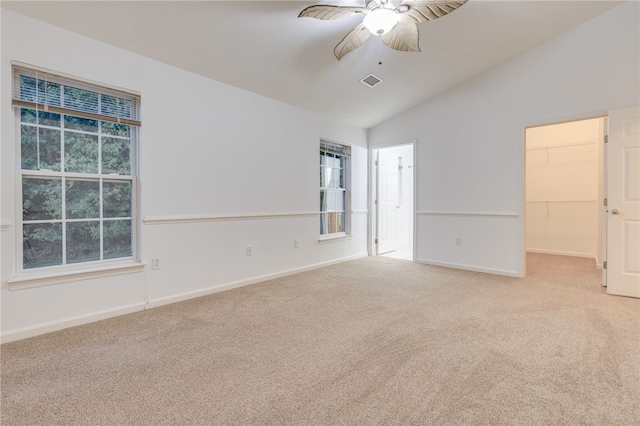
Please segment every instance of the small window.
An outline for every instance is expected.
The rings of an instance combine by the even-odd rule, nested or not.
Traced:
[[[320,145],[320,236],[350,234],[349,214],[346,213],[350,211],[350,147],[342,144],[321,140]]]
[[[136,179],[137,130],[141,123],[137,120],[140,101],[138,96],[23,67],[13,67],[13,101],[18,129],[18,156],[20,211],[18,215],[23,243],[19,250],[23,270],[105,261],[115,259],[132,259],[137,256]]]

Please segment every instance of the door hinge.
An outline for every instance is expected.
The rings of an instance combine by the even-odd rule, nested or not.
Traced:
[[[374,202],[376,206],[378,204],[378,200],[376,200]]]
[[[608,200],[606,197],[604,200],[604,206],[608,206]]]
[[[375,166],[378,166],[378,162],[376,159],[375,164]]]
[[[375,242],[375,244],[378,244],[378,240],[376,237]]]
[[[607,267],[607,261],[604,261],[603,264],[603,269],[605,269],[606,271]]]
[[[604,143],[608,143],[608,135],[605,135],[604,138]]]

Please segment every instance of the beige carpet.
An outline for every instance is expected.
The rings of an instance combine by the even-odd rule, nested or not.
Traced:
[[[1,346],[2,425],[249,425],[253,424],[324,425],[340,424],[529,425],[640,425],[640,300],[605,295],[599,283],[600,275],[590,260],[530,254],[528,278],[518,279],[428,266],[382,257],[363,259]]]

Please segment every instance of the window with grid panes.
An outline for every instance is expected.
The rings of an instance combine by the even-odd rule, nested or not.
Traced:
[[[23,270],[48,267],[59,267],[87,262],[102,262],[117,259],[133,259],[136,254],[136,162],[139,97],[133,95],[27,68],[13,67],[13,103],[19,124],[19,180],[22,240],[21,254]]]
[[[348,214],[350,201],[350,147],[342,144],[321,140],[320,145],[320,236],[349,234]]]

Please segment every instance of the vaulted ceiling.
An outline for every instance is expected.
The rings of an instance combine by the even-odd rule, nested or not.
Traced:
[[[517,0],[501,1],[471,0],[453,13],[432,21],[419,24],[421,53],[408,53],[391,50],[373,35],[364,45],[339,61],[333,56],[333,47],[363,19],[361,15],[330,21],[296,17],[302,9],[313,4],[353,5],[364,6],[364,0],[320,1],[1,1],[3,7],[204,76],[364,128],[369,128],[499,65],[504,62],[555,37],[617,5],[619,1],[529,1]],[[371,72],[384,81],[371,89],[359,82]]]

